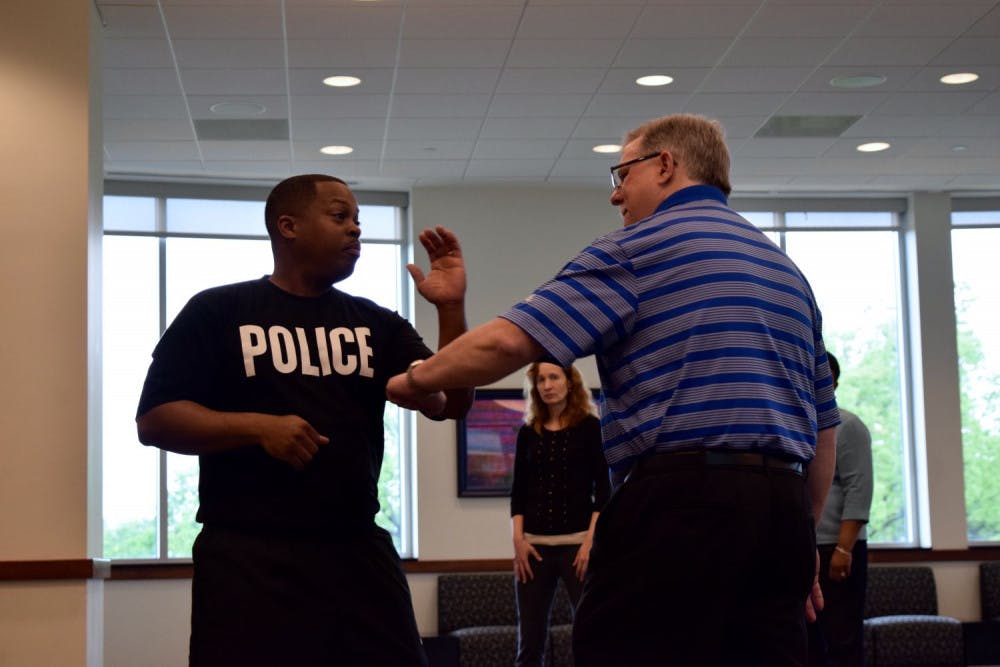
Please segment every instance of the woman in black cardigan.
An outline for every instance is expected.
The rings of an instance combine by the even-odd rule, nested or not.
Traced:
[[[552,363],[536,362],[528,369],[526,394],[528,398],[525,421],[518,434],[511,501],[518,622],[517,667],[541,667],[548,627],[548,617],[559,579],[563,579],[574,608],[579,600],[599,510],[610,496],[610,486],[607,466],[602,452],[600,424],[588,391],[579,372],[572,366],[566,369]]]

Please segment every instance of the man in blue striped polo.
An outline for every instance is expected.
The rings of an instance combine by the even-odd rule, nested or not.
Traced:
[[[603,389],[602,420],[605,454],[618,488],[600,516],[574,630],[576,665],[806,665],[806,619],[812,594],[818,598],[814,522],[821,512],[834,467],[834,428],[839,421],[821,330],[821,317],[808,283],[785,253],[727,205],[729,158],[720,124],[700,116],[674,115],[652,120],[626,135],[620,163],[612,167],[612,204],[619,209],[624,227],[594,241],[552,279],[500,317],[461,336],[425,362],[390,380],[388,398],[407,407],[434,390],[490,383],[543,356],[565,366],[578,357],[596,354]]]

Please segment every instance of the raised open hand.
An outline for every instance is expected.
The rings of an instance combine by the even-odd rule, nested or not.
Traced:
[[[419,238],[428,255],[430,262],[430,271],[426,274],[415,264],[409,264],[407,268],[420,294],[431,303],[438,306],[463,303],[466,287],[466,272],[460,244],[455,234],[441,226],[436,226],[434,230],[427,229],[420,233]]]

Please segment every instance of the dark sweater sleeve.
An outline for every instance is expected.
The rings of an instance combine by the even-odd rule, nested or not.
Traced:
[[[600,511],[610,498],[610,484],[609,469],[603,451],[600,421],[596,418],[589,420],[586,433],[588,449],[590,455],[591,467],[594,483],[594,500],[593,511]]]
[[[522,425],[518,432],[515,452],[514,471],[511,495],[511,516],[524,515],[527,502],[527,489],[529,484],[528,473],[527,449],[531,438],[537,436],[528,425]]]

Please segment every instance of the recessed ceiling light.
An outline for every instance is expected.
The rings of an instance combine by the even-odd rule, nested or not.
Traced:
[[[344,145],[329,145],[321,148],[319,152],[329,155],[344,155],[352,153],[354,149],[352,147]]]
[[[878,152],[886,150],[890,148],[890,144],[886,142],[871,142],[863,144],[857,146],[856,150],[863,152]]]
[[[647,75],[649,76],[638,77],[635,81],[638,85],[645,86],[662,86],[670,84],[674,81],[673,77],[666,75]]]
[[[942,83],[950,85],[959,85],[973,82],[979,79],[979,75],[971,72],[962,72],[960,73],[954,73],[942,76],[940,80]]]
[[[951,150],[955,152],[962,152],[967,150],[969,146],[965,145],[960,144],[952,146]]]
[[[249,116],[260,115],[266,111],[266,107],[260,104],[248,102],[221,102],[210,106],[210,111],[215,114],[227,116]]]
[[[887,80],[886,76],[878,74],[862,74],[858,75],[849,75],[837,76],[830,80],[830,85],[834,87],[843,88],[849,88],[853,89],[871,87],[880,85]]]
[[[337,76],[331,76],[324,79],[323,83],[328,86],[335,87],[350,87],[358,85],[361,83],[361,79],[354,76],[339,75]]]
[[[615,144],[600,144],[602,145],[597,145],[592,148],[593,152],[602,154],[615,153],[620,152],[622,146]]]

